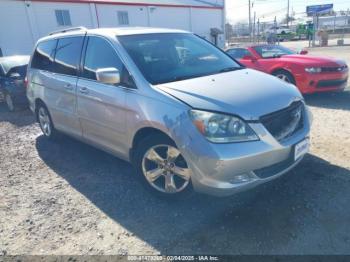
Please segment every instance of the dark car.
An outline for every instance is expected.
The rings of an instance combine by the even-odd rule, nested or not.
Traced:
[[[19,107],[24,107],[28,104],[26,96],[26,89],[25,82],[27,67],[29,60],[30,56],[11,56],[7,57],[0,57],[0,92],[1,92],[9,110],[9,111],[13,111]]]

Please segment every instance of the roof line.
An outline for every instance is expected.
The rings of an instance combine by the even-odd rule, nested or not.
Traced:
[[[221,9],[225,8],[223,6],[213,5],[209,6],[199,5],[198,6],[194,5],[190,5],[172,4],[161,4],[145,3],[135,2],[131,3],[127,2],[121,2],[110,0],[30,0],[33,2],[52,2],[73,3],[84,3],[105,4],[117,5],[134,6],[150,6],[167,7],[171,7],[182,8],[186,7],[204,9]],[[24,1],[26,0],[21,0]]]
[[[208,1],[204,0],[195,0],[193,1],[199,2],[203,4],[207,4],[207,5],[215,7],[219,7],[223,8],[223,6],[219,4],[212,3]]]

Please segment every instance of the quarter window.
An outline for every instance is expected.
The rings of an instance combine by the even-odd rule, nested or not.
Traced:
[[[85,58],[83,72],[82,76],[89,79],[96,80],[96,70],[103,68],[109,68],[113,67],[119,70],[121,77],[121,85],[132,88],[136,86],[135,85],[132,78],[123,64],[116,52],[108,42],[102,38],[98,37],[89,37]]]
[[[31,65],[32,68],[34,68],[42,70],[51,71],[52,69],[55,51],[57,40],[52,40],[48,41],[39,43],[34,53]]]
[[[128,12],[126,11],[119,11],[117,12],[118,18],[118,24],[122,26],[129,25],[129,19]]]
[[[81,50],[83,41],[83,37],[70,37],[66,38],[59,39],[56,50],[56,52],[53,71],[57,73],[68,75],[77,76],[77,69],[80,59]]]
[[[69,10],[55,10],[55,12],[57,23],[60,26],[70,26],[72,25],[70,15]]]

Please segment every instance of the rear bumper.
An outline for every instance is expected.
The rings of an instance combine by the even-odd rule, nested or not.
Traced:
[[[338,91],[344,90],[347,86],[348,82],[348,71],[344,72],[338,73],[331,73],[309,74],[307,73],[295,76],[296,84],[300,90],[304,94],[309,94],[321,92]]]
[[[29,103],[25,93],[21,94],[17,94],[13,96],[12,95],[13,100],[16,105],[27,106],[28,106]]]
[[[21,90],[23,89],[17,90],[19,89],[10,89],[4,88],[6,89],[0,89],[0,91],[1,95],[0,96],[2,96],[6,93],[10,94],[10,95],[12,99],[15,104],[20,106],[24,106],[28,105],[28,100],[26,96],[26,92],[25,89]]]

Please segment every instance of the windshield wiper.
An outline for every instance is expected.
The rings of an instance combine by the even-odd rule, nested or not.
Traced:
[[[245,67],[226,67],[228,68],[221,69],[219,72],[221,73],[234,71],[243,69]]]

